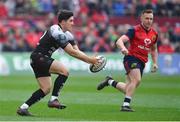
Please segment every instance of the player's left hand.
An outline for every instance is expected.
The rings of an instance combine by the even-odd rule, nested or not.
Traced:
[[[121,49],[122,54],[127,55],[128,55],[128,52],[127,47],[126,49],[125,47]]]
[[[158,65],[157,64],[153,64],[152,68],[151,69],[152,74],[153,73],[157,71],[158,69]]]

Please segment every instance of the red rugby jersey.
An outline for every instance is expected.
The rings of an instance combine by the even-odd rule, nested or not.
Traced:
[[[128,31],[126,34],[129,38],[130,46],[128,49],[129,52],[128,55],[131,55],[139,59],[145,63],[148,61],[148,52],[150,51],[150,47],[157,42],[158,35],[156,31],[152,28],[148,31],[144,29],[144,27],[140,24],[138,25],[137,25],[130,29]]]

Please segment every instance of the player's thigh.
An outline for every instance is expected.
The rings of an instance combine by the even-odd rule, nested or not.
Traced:
[[[48,77],[41,77],[37,78],[38,83],[40,87],[43,91],[46,95],[47,94],[50,92],[52,85],[52,81],[50,76],[46,76]]]
[[[62,63],[56,60],[54,60],[51,65],[50,67],[50,71],[51,73],[62,74],[66,76],[68,76],[69,75],[68,70]]]
[[[128,74],[128,78],[130,82],[133,82],[140,83],[141,79],[141,73],[139,68],[134,68],[136,69],[131,69],[129,73]]]

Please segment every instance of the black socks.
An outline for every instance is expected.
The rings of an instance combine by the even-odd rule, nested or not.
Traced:
[[[37,102],[45,96],[45,93],[40,89],[36,91],[32,94],[32,96],[25,102],[28,106],[29,104],[29,107],[33,104]]]
[[[66,81],[68,77],[68,76],[63,75],[59,75],[56,79],[54,83],[53,91],[52,92],[52,96],[58,96],[59,91],[61,90],[64,85],[64,84]]]
[[[54,88],[53,89],[52,96],[58,96],[58,94],[60,90],[60,88],[61,90],[63,86],[68,77],[63,75],[59,75],[56,79],[54,83]],[[32,96],[25,102],[28,106],[29,104],[29,107],[40,100],[45,96],[47,95],[40,89],[36,91],[32,94]]]
[[[112,85],[115,89],[117,87],[115,86],[119,83],[114,80],[112,83]]]
[[[125,95],[123,106],[130,106],[131,98],[132,97],[126,96]]]

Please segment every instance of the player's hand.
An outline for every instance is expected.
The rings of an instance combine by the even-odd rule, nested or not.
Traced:
[[[103,61],[99,58],[101,57],[96,56],[92,56],[92,60],[91,63],[93,64],[97,64],[102,62]]]
[[[151,69],[152,74],[153,73],[157,71],[158,69],[158,65],[157,64],[153,64],[152,68]]]
[[[128,55],[128,52],[127,47],[126,49],[125,47],[121,49],[122,54],[127,55]]]

